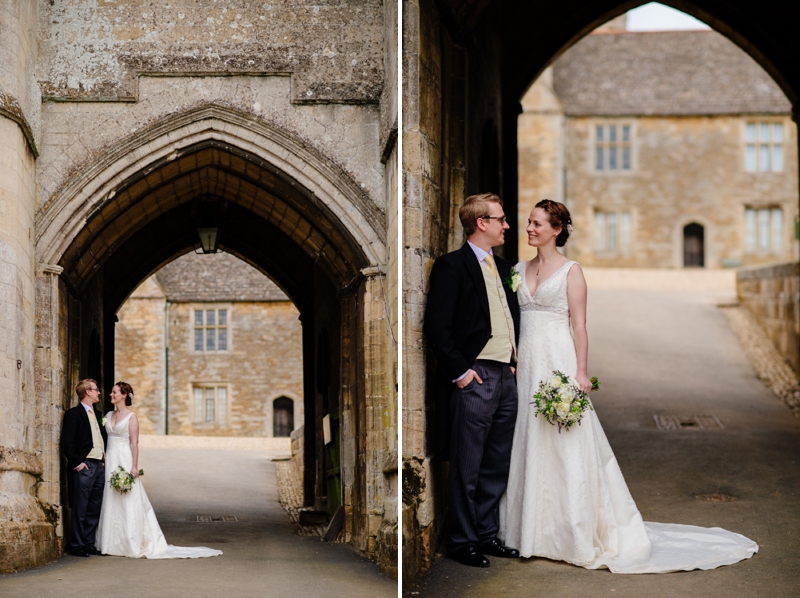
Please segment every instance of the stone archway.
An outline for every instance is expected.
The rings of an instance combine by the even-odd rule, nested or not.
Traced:
[[[405,100],[404,134],[405,217],[404,264],[409,276],[404,282],[404,395],[403,399],[404,437],[404,575],[408,580],[430,566],[440,546],[446,511],[445,468],[431,460],[433,397],[430,382],[434,368],[421,333],[428,273],[434,258],[463,244],[463,236],[455,215],[463,197],[487,190],[503,196],[506,214],[517,214],[518,172],[517,129],[521,98],[534,80],[567,48],[603,23],[643,3],[637,0],[568,1],[556,4],[539,1],[482,2],[421,0],[408,6],[404,15],[405,52],[404,91]],[[775,1],[768,12],[756,11],[743,0],[710,1],[664,2],[704,21],[737,44],[770,74],[791,102],[795,117],[800,96],[800,67],[790,57],[800,50],[800,42],[775,14],[792,14],[789,1]],[[484,122],[498,122],[500,171],[496,190],[479,187],[487,180],[481,142]],[[516,243],[507,243],[501,251],[506,258],[516,262]],[[409,231],[430,230],[429,234],[412,237]],[[518,237],[513,223],[506,239]],[[425,110],[429,105],[442,106],[440,111]]]
[[[40,348],[34,365],[42,409],[40,447],[44,470],[41,477],[47,492],[41,498],[56,514],[48,541],[57,545],[64,521],[60,498],[58,436],[61,409],[68,407],[75,382],[93,368],[106,392],[113,379],[115,312],[139,283],[159,268],[196,245],[197,214],[202,207],[215,206],[225,249],[271,276],[301,311],[304,350],[305,495],[308,502],[322,509],[329,500],[325,492],[321,405],[315,392],[315,340],[320,329],[329,329],[332,341],[329,373],[341,412],[342,495],[334,498],[343,505],[345,538],[356,548],[375,556],[375,530],[369,527],[381,494],[369,490],[381,481],[380,458],[370,458],[368,408],[381,404],[380,389],[388,389],[382,354],[364,351],[364,346],[375,343],[375,325],[384,315],[380,287],[386,261],[385,217],[372,200],[341,168],[298,138],[269,123],[217,105],[206,105],[163,119],[118,142],[64,183],[37,214],[37,336]],[[90,363],[88,334],[98,332],[102,364]]]

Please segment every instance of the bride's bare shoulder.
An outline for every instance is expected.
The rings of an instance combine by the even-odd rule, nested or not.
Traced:
[[[567,273],[567,278],[569,282],[580,282],[585,286],[586,283],[584,273],[581,266],[578,262],[570,261],[570,265]]]

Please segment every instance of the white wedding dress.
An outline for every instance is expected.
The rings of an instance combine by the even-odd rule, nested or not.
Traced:
[[[531,402],[540,382],[557,370],[574,377],[577,372],[577,359],[570,324],[567,295],[567,275],[574,262],[568,262],[530,294],[525,279],[526,263],[516,264],[523,280],[517,291],[521,312],[521,329],[517,372],[519,408],[514,435],[508,486],[500,506],[500,537],[506,545],[519,549],[522,557],[534,556],[563,561],[591,569],[606,567],[615,573],[661,573],[673,571],[716,568],[748,558],[758,551],[758,545],[744,536],[718,528],[707,528],[685,525],[644,522],[633,500],[595,412],[587,409],[580,424],[559,433],[557,427],[534,415],[535,407]]]
[[[132,471],[132,454],[130,445],[129,424],[132,413],[121,419],[114,427],[111,423],[112,411],[106,415],[106,428],[108,439],[106,454],[105,475],[106,484],[96,538],[96,546],[103,554],[136,558],[145,557],[150,559],[199,558],[221,555],[222,551],[204,547],[178,547],[167,544],[144,488],[141,477],[135,479],[130,491],[124,494],[112,488],[109,481],[112,473],[121,465],[125,471]]]

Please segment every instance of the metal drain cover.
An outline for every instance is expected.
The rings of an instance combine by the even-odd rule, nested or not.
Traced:
[[[705,494],[695,495],[696,499],[708,501],[713,502],[732,502],[736,501],[736,497],[727,494],[719,493],[713,493],[711,494]]]
[[[693,429],[697,430],[724,429],[723,425],[716,415],[711,414],[709,415],[653,415],[655,422],[659,430],[676,430]]]
[[[223,516],[198,515],[196,520],[199,522],[237,522],[238,520],[236,516],[225,515]]]

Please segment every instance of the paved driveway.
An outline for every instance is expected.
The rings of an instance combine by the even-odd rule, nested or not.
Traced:
[[[142,450],[140,465],[145,471],[144,482],[168,543],[186,546],[204,545],[224,550],[221,557],[192,560],[155,560],[102,557],[81,558],[66,556],[51,564],[21,573],[0,576],[0,596],[25,598],[44,597],[217,597],[232,598],[260,596],[267,597],[396,597],[397,584],[383,575],[375,565],[360,557],[345,545],[323,543],[319,539],[298,537],[278,501],[275,467],[266,453],[253,451],[148,448]],[[238,522],[197,523],[197,515],[236,515]]]
[[[469,569],[443,558],[413,587],[404,587],[404,594],[437,597],[526,597],[545,596],[584,597],[800,597],[800,421],[756,378],[716,301],[730,293],[612,289],[589,285],[590,374],[600,377],[603,390],[593,396],[595,407],[633,495],[645,520],[721,527],[744,534],[759,543],[761,551],[750,560],[714,570],[638,576],[613,575],[606,570],[592,571],[544,559],[494,560],[488,570]],[[725,427],[721,430],[685,429],[664,432],[657,428],[653,415],[702,415],[715,414]],[[734,502],[712,502],[695,497],[721,493],[735,498]]]

